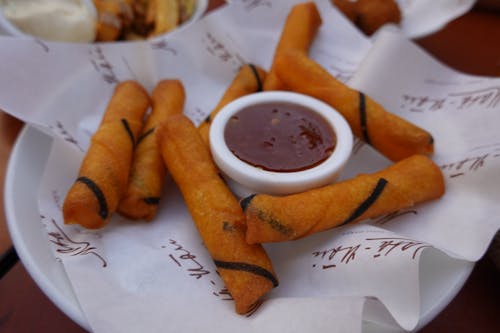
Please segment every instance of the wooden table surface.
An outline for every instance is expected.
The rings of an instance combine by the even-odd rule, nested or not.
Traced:
[[[465,73],[490,76],[500,76],[500,12],[476,6],[472,11],[448,24],[445,28],[429,36],[416,40],[419,45],[443,63],[455,69]],[[446,332],[500,332],[500,267],[496,267],[488,252],[477,264],[463,288],[451,303],[429,324],[420,331],[423,333]],[[13,332],[17,333],[30,332],[77,333],[86,332],[54,306],[33,281],[21,263],[17,263],[0,281],[0,332]],[[11,243],[6,226],[3,202],[3,188],[5,171],[11,148],[23,123],[0,111],[0,188],[0,256],[11,247]],[[209,9],[215,8],[224,1],[218,0],[210,0]]]

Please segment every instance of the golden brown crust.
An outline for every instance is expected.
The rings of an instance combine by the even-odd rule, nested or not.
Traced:
[[[289,51],[281,54],[276,61],[276,72],[280,78],[291,90],[312,96],[321,100],[330,105],[344,116],[356,136],[373,147],[385,156],[393,161],[397,161],[415,154],[421,154],[428,155],[433,153],[434,143],[432,135],[423,129],[398,116],[387,111],[379,104],[364,94],[347,86],[338,80],[306,55],[300,52]]]
[[[291,240],[301,238],[321,231],[375,217],[441,197],[445,191],[444,179],[440,170],[429,158],[421,155],[414,155],[383,170],[369,175],[363,174],[348,180],[316,189],[288,196],[277,197],[266,195],[258,195],[242,200],[247,220],[247,227],[246,240],[250,244]]]
[[[69,224],[77,224],[90,229],[102,228],[116,210],[119,202],[127,187],[133,151],[136,139],[143,124],[143,117],[149,106],[149,96],[142,86],[133,81],[126,81],[117,85],[116,89],[108,105],[99,127],[91,139],[90,146],[83,161],[78,174],[77,180],[67,193],[63,206],[64,223]]]
[[[382,26],[387,23],[399,24],[402,16],[400,8],[395,0],[359,0],[355,1],[347,0],[332,0],[331,2],[351,21],[361,30],[367,35],[371,35],[375,32]]]
[[[357,15],[354,23],[367,35],[371,35],[379,29],[382,25],[389,23],[399,24],[401,20],[401,13],[398,5],[395,0],[357,0]]]
[[[174,29],[191,18],[196,8],[196,0],[93,0],[97,11],[96,34],[96,41],[136,40],[148,38],[166,33]]]
[[[164,160],[170,173],[180,190],[191,215],[207,249],[216,264],[218,271],[235,302],[236,312],[242,314],[247,312],[271,289],[278,283],[269,258],[263,248],[259,245],[250,245],[245,242],[245,217],[237,200],[221,178],[215,165],[212,160],[207,146],[190,120],[183,115],[175,115],[169,117],[157,131],[157,136]]]
[[[275,63],[278,56],[283,52],[289,50],[295,50],[307,54],[312,43],[322,22],[319,12],[314,2],[305,2],[294,6],[291,10],[286,20],[278,43],[275,51],[273,63],[264,82],[264,90],[285,90],[286,86],[281,82],[276,74]]]
[[[130,219],[142,219],[148,221],[152,220],[156,214],[160,201],[166,170],[154,134],[157,126],[166,119],[169,115],[182,113],[185,99],[185,92],[182,83],[178,80],[162,80],[157,85],[153,91],[152,98],[152,111],[147,118],[138,140],[135,151],[127,190],[119,205],[118,212]]]

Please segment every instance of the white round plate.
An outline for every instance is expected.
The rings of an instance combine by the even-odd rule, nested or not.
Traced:
[[[20,258],[29,273],[48,298],[68,316],[86,330],[91,330],[75,296],[62,264],[56,260],[50,249],[47,234],[40,220],[37,202],[37,192],[52,142],[51,138],[33,127],[26,126],[21,133],[12,151],[7,169],[4,193],[7,222],[13,243]],[[453,259],[437,251],[429,251],[423,253],[421,260],[420,292],[421,296],[421,316],[417,329],[422,327],[439,314],[460,290],[472,271],[474,264],[469,262]],[[375,323],[378,319],[375,313],[364,313],[363,332],[399,332],[399,329]]]

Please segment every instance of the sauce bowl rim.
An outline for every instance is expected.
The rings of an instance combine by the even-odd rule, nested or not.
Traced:
[[[350,127],[342,115],[329,105],[313,97],[299,93],[284,91],[268,91],[255,93],[241,97],[229,103],[220,110],[212,121],[209,134],[210,149],[215,163],[225,175],[235,182],[253,190],[264,189],[260,192],[272,194],[285,194],[298,192],[310,188],[318,187],[334,181],[350,157],[353,144],[353,135]],[[305,107],[318,114],[332,127],[336,137],[336,144],[333,152],[327,159],[315,166],[304,170],[287,172],[280,172],[264,170],[242,161],[231,152],[224,139],[224,132],[227,121],[236,113],[246,107],[269,103],[277,103],[294,104]]]

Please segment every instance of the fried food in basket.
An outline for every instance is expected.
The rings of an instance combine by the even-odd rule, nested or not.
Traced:
[[[275,51],[273,63],[269,72],[264,82],[264,90],[282,90],[286,88],[280,81],[275,72],[275,58],[285,51],[291,49],[307,53],[322,22],[319,12],[314,2],[306,2],[295,5],[291,10],[286,20],[278,43]]]
[[[143,39],[165,33],[174,29],[178,26],[191,18],[196,8],[196,0],[94,0],[98,16],[96,28],[97,35],[96,40],[101,41],[132,40]]]
[[[150,104],[149,96],[142,86],[134,81],[126,81],[117,85],[96,133],[92,136],[90,145],[82,163],[76,181],[68,191],[63,206],[64,224],[78,224],[89,229],[95,229],[103,227],[108,221],[117,208],[120,200],[126,192],[132,160],[133,152],[137,137],[143,125],[143,117]]]
[[[166,119],[169,115],[182,113],[185,100],[185,92],[182,83],[178,80],[161,80],[152,92],[152,111],[148,116],[142,131],[137,141],[127,191],[120,203],[118,211],[121,215],[131,219],[142,219],[148,221],[152,220],[156,214],[160,201],[166,170],[155,137],[155,131],[158,125]]]
[[[184,22],[190,19],[196,9],[196,0],[179,0],[179,2],[180,22]]]
[[[248,245],[245,240],[245,217],[237,200],[230,191],[220,176],[211,156],[207,146],[190,120],[183,115],[170,116],[157,130],[157,136],[164,160],[170,173],[182,193],[185,202],[207,249],[213,259],[219,273],[235,302],[236,312],[240,314],[247,313],[267,292],[278,284],[270,259],[261,245]]]
[[[130,22],[132,19],[132,13],[130,1],[109,0],[93,0],[97,12],[96,35],[96,41],[113,41],[118,40],[126,22]]]
[[[151,13],[151,15],[147,16],[151,22],[154,28],[150,35],[158,35],[169,31],[174,29],[177,25],[180,20],[180,15],[179,0],[149,0],[148,4],[149,6],[148,10],[148,14]]]
[[[276,72],[282,82],[294,91],[312,96],[321,100],[330,105],[343,115],[351,127],[353,133],[365,142],[369,144],[385,156],[393,161],[397,161],[415,154],[422,154],[427,155],[433,153],[434,141],[432,135],[423,129],[398,116],[387,111],[379,104],[361,92],[350,88],[330,74],[316,62],[303,53],[291,51],[280,54],[276,61]]]
[[[318,232],[386,214],[424,202],[441,197],[445,191],[444,179],[439,167],[427,157],[420,155],[415,155],[373,174],[362,174],[345,181],[293,195],[278,197],[260,194],[243,199],[241,203],[246,215],[247,221],[246,241],[250,244],[285,241],[301,238]]]
[[[222,108],[229,103],[238,98],[256,92],[262,91],[262,86],[267,73],[259,67],[251,64],[247,64],[242,66],[218,103],[209,116],[205,120],[204,122],[199,125],[199,131],[203,140],[207,143],[209,142],[209,130],[211,121]]]
[[[332,2],[338,9],[344,13],[346,17],[350,20],[361,30],[367,35],[371,35],[375,32],[382,26],[387,23],[399,24],[402,16],[399,6],[395,0],[359,0],[355,1],[347,0],[332,0]]]

